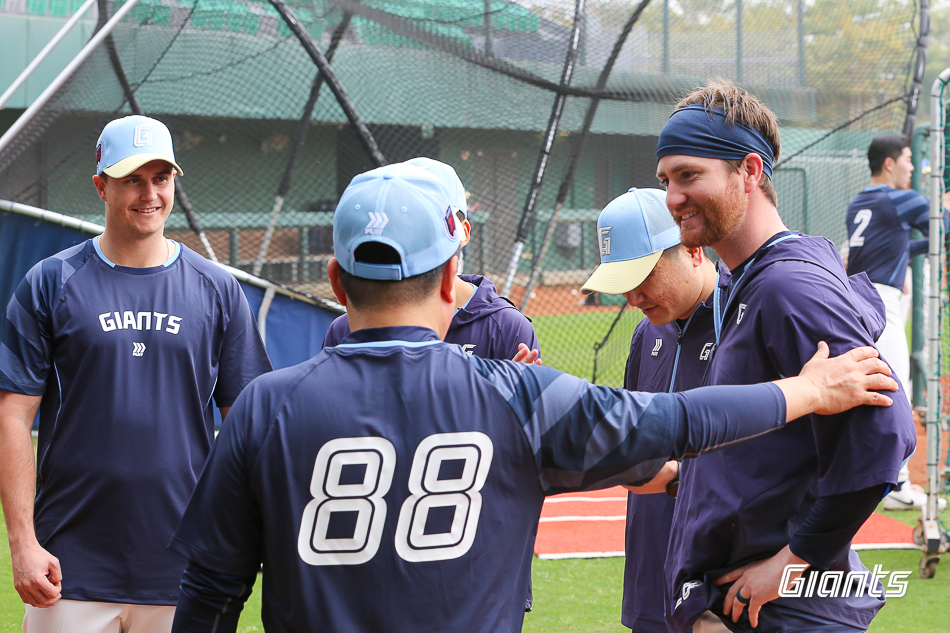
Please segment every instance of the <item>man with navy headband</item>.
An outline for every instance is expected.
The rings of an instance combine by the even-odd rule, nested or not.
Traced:
[[[896,382],[870,371],[887,368],[870,347],[808,365],[803,376],[764,385],[703,389],[681,394],[644,394],[606,388],[539,365],[482,359],[442,340],[454,314],[459,227],[445,189],[429,171],[399,163],[356,176],[344,192],[334,215],[334,256],[327,268],[335,295],[349,310],[350,333],[338,345],[324,349],[308,362],[259,377],[242,392],[221,432],[170,547],[188,557],[173,632],[235,632],[241,608],[261,570],[263,627],[268,631],[515,633],[522,630],[525,589],[544,495],[651,479],[671,456],[682,456],[784,426],[784,420],[814,410],[833,412],[860,402],[888,402],[886,396],[859,388]],[[828,382],[840,383],[839,371],[854,379],[846,398],[830,394]]]
[[[107,123],[97,142],[95,187],[105,206],[104,233],[37,263],[27,274],[7,306],[0,348],[0,489],[12,556],[14,586],[26,606],[25,633],[167,632],[171,627],[185,559],[167,547],[210,450],[213,437],[213,405],[225,416],[243,386],[270,367],[252,314],[239,284],[229,273],[164,235],[164,224],[173,207],[175,179],[183,172],[175,160],[171,135],[164,123],[144,116],[129,116]],[[39,431],[36,464],[30,431],[39,410]]]
[[[902,389],[889,409],[859,408],[826,420],[813,415],[776,433],[697,458],[680,482],[667,568],[667,582],[673,607],[668,619],[676,631],[687,631],[702,611],[712,608],[733,630],[772,632],[798,630],[850,633],[864,631],[884,602],[882,585],[867,572],[849,541],[897,479],[899,470],[915,449],[915,435],[909,403]],[[884,310],[879,296],[864,274],[849,278],[831,241],[787,230],[779,215],[770,173],[780,150],[777,119],[757,98],[727,81],[715,81],[682,99],[659,135],[657,176],[667,188],[667,205],[680,228],[684,246],[712,246],[731,272],[731,284],[713,293],[717,345],[705,384],[747,384],[798,372],[817,341],[827,340],[834,352],[873,343],[884,327]],[[787,590],[807,567],[806,575],[832,570],[856,577],[832,597],[779,597],[781,583]]]

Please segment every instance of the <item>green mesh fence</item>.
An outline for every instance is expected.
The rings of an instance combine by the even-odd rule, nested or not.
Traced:
[[[614,324],[622,298],[602,296],[583,301],[577,290],[599,261],[595,225],[600,208],[630,187],[655,187],[655,138],[678,98],[714,75],[734,79],[760,96],[782,119],[782,152],[775,174],[782,215],[789,226],[843,242],[847,201],[868,183],[865,150],[872,136],[902,130],[918,21],[918,3],[899,0],[729,0],[645,1],[602,87],[596,83],[638,4],[619,0],[317,0],[287,4],[329,62],[387,163],[425,155],[453,164],[469,192],[474,239],[465,251],[464,269],[503,284],[557,92],[566,98],[510,295],[535,322],[546,363],[586,377],[593,376],[596,346],[597,381],[619,386],[637,311],[628,308]],[[185,174],[180,183],[218,259],[300,290],[326,296],[325,263],[331,252],[331,211],[350,178],[374,165],[354,125],[325,83],[301,126],[318,72],[313,60],[271,3],[254,0],[141,0],[113,34],[117,63],[101,46],[0,155],[0,197],[102,223],[102,205],[91,184],[95,140],[104,122],[138,108],[170,125]],[[542,261],[538,262],[557,192],[593,98],[602,99]],[[179,207],[168,222],[172,236],[203,252]],[[583,20],[571,83],[558,88],[576,21]],[[540,271],[530,297],[522,296],[532,267]],[[51,15],[52,0],[22,10]],[[292,177],[280,203],[275,203],[290,164]],[[110,15],[122,4],[102,3],[100,13]],[[267,249],[261,249],[273,217],[274,225]]]

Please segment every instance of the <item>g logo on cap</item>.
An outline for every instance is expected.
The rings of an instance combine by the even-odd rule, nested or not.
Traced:
[[[600,229],[601,241],[601,255],[610,255],[610,247],[611,239],[608,234],[612,227],[603,227]]]
[[[135,147],[146,147],[152,145],[152,136],[151,131],[152,125],[139,125],[134,128],[133,145]]]

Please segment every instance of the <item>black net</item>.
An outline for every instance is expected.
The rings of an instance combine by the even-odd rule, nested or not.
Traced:
[[[107,39],[0,154],[0,197],[102,223],[102,204],[91,185],[96,137],[107,120],[137,110],[168,123],[185,176],[179,183],[217,258],[309,294],[329,295],[324,266],[331,252],[332,209],[350,179],[381,160],[400,161],[422,154],[452,164],[469,192],[473,237],[464,257],[464,272],[484,274],[503,288],[521,225],[523,244],[511,280],[510,296],[535,322],[545,363],[590,378],[596,361],[597,381],[619,385],[632,331],[641,314],[630,308],[618,317],[622,296],[581,297],[578,289],[599,261],[595,224],[600,208],[630,187],[655,187],[655,138],[678,98],[715,75],[734,79],[760,96],[782,119],[782,152],[775,174],[780,210],[788,226],[843,242],[845,209],[851,197],[867,183],[866,148],[873,135],[903,128],[918,22],[917,3],[898,0],[729,1],[695,0],[630,2],[617,0],[318,0],[286,4],[346,91],[341,100],[322,79],[316,61],[271,3],[248,0],[140,0],[112,34],[113,56]],[[200,252],[204,250],[179,203],[169,222],[169,233]],[[563,209],[553,211],[573,153],[578,166],[564,189]],[[550,121],[559,93],[564,107],[556,127]],[[585,116],[594,104],[597,112],[581,144]],[[541,162],[544,174],[536,198],[530,194]],[[107,18],[123,5],[104,2],[100,12]],[[569,57],[576,62],[566,83],[564,66]],[[533,269],[535,284],[524,296]]]

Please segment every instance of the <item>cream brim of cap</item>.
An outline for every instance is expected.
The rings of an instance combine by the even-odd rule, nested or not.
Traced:
[[[641,284],[649,275],[662,255],[663,250],[637,259],[602,263],[594,272],[582,288],[582,293],[587,294],[598,292],[605,294],[623,294],[632,290]]]
[[[183,175],[183,171],[178,164],[163,155],[151,153],[140,153],[128,157],[103,170],[103,172],[110,177],[119,178],[126,176],[146,163],[156,160],[161,160],[170,164],[175,168],[179,175]]]

